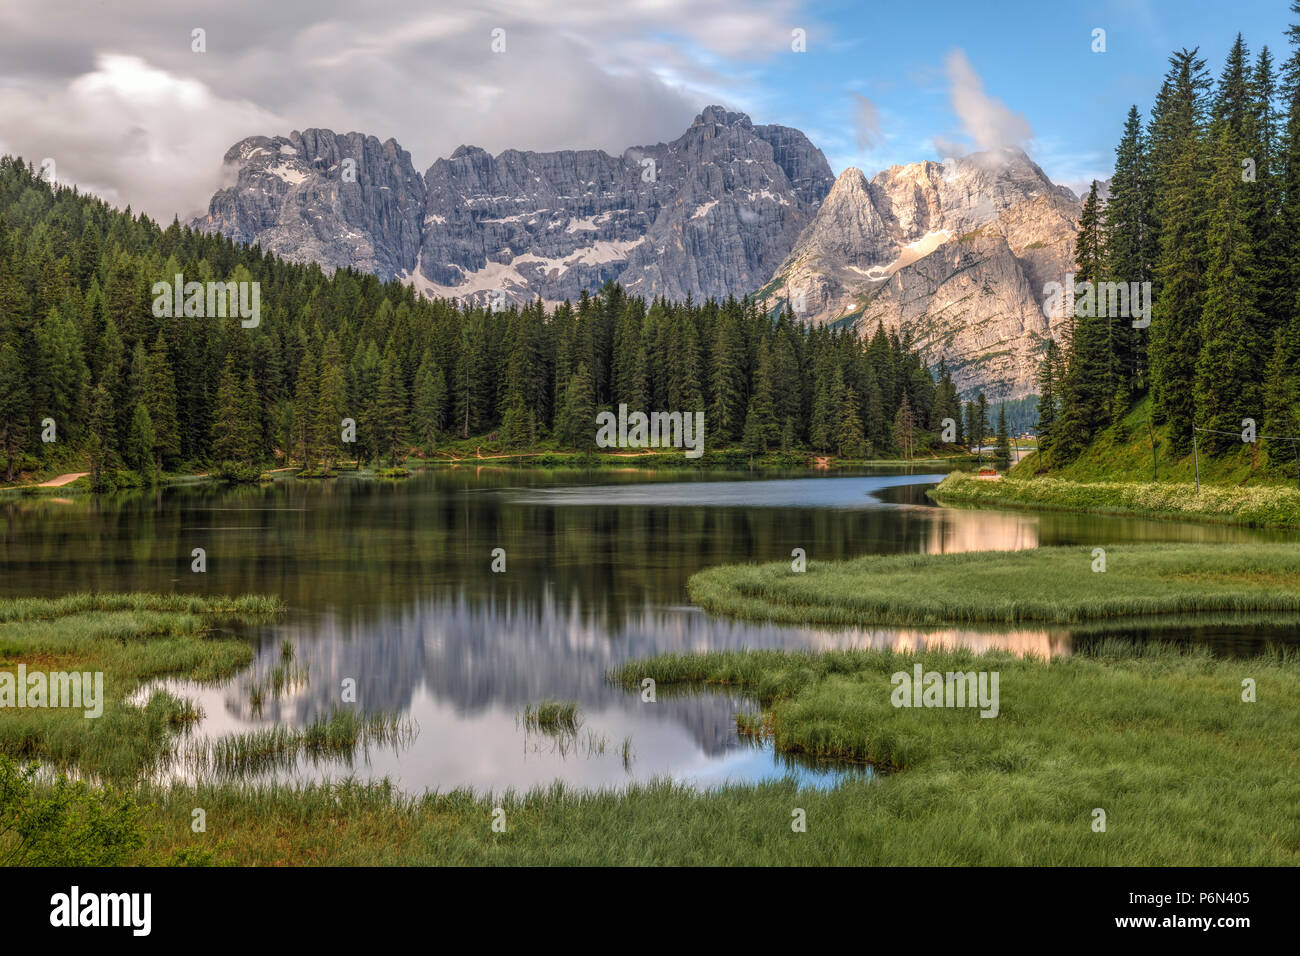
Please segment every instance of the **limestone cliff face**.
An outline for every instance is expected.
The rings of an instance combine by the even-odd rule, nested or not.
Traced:
[[[225,164],[237,174],[235,184],[214,194],[207,215],[195,221],[195,227],[208,232],[219,232],[298,262],[317,261],[328,270],[349,266],[389,278],[414,265],[419,249],[425,189],[408,153],[391,139],[381,143],[374,137],[357,133],[337,134],[328,130],[310,129],[283,137],[252,136],[239,142],[225,154]]]
[[[410,282],[424,293],[481,302],[499,292],[508,301],[560,301],[617,279],[633,293],[671,298],[744,296],[766,280],[787,255],[834,181],[824,156],[800,131],[780,126],[756,126],[743,114],[709,106],[676,141],[628,149],[618,157],[593,149],[543,153],[508,150],[496,156],[467,145],[431,165],[423,177],[414,171],[408,154],[390,140],[313,129],[286,137],[250,137],[233,146],[225,158],[237,177],[235,185],[218,192],[196,227],[256,243],[293,261],[318,261],[328,269],[349,266]],[[355,183],[343,179],[343,160],[355,160]]]
[[[943,163],[926,162],[894,167],[868,180],[858,169],[845,169],[781,267],[758,293],[772,303],[789,301],[810,322],[847,324],[868,335],[880,324],[909,334],[933,364],[945,358],[961,391],[983,389],[990,398],[1016,398],[1035,391],[1034,377],[1046,338],[1061,334],[1042,313],[1043,284],[1061,280],[1071,267],[1080,203],[1068,189],[1057,186],[1020,150],[998,150]]]
[[[508,151],[494,157],[479,148],[463,147],[429,169],[425,176],[428,197],[421,259],[412,281],[429,294],[475,298],[500,289],[508,300],[562,300],[614,278],[636,294],[671,298],[744,296],[767,278],[785,256],[834,181],[824,157],[799,131],[779,126],[754,126],[747,115],[709,106],[682,136],[670,143],[630,148],[617,158],[596,150],[543,153]]]

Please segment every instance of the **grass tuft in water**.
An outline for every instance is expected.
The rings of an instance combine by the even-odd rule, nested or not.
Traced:
[[[186,760],[191,769],[200,773],[208,771],[227,776],[252,774],[271,769],[288,770],[296,767],[299,759],[305,755],[317,763],[323,760],[341,760],[350,763],[358,750],[378,746],[406,747],[415,737],[418,731],[412,721],[389,714],[362,715],[352,711],[336,711],[301,728],[277,726],[195,742],[186,753]]]
[[[548,700],[536,705],[525,705],[522,718],[525,729],[547,733],[576,734],[580,721],[578,704],[573,701],[564,701]]]

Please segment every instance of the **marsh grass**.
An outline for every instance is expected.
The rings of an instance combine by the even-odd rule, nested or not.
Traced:
[[[210,624],[217,616],[250,617],[273,613],[282,606],[276,599],[254,596],[204,598],[188,595],[82,593],[58,598],[0,599],[0,669],[12,671],[21,663],[48,671],[103,671],[103,716],[87,720],[83,711],[66,708],[0,709],[0,751],[20,760],[38,760],[55,769],[76,770],[85,777],[121,783],[132,781],[158,767],[170,755],[175,729],[192,725],[198,712],[194,705],[158,689],[140,707],[130,702],[143,682],[162,677],[181,676],[205,683],[228,676],[251,661],[254,653],[248,641],[214,633]]]
[[[1215,659],[1203,648],[1134,644],[1100,636],[1075,653],[1048,662],[1003,652],[858,650],[820,652],[741,651],[672,655],[626,663],[609,676],[635,695],[647,676],[664,689],[742,691],[757,698],[778,754],[844,758],[898,771],[824,790],[801,789],[792,781],[699,790],[662,780],[617,790],[580,790],[560,785],[495,795],[459,790],[410,797],[387,781],[369,784],[348,780],[312,785],[250,784],[256,768],[362,743],[364,724],[330,724],[225,743],[221,763],[239,770],[214,771],[194,784],[140,784],[131,793],[142,814],[142,844],[119,859],[129,863],[412,865],[1175,865],[1296,866],[1300,853],[1300,657],[1294,649],[1275,649],[1253,658]],[[893,708],[890,676],[918,664],[939,671],[997,670],[1000,674],[1000,715],[986,720],[973,709]],[[122,717],[115,733],[75,745],[88,762],[114,753],[129,767],[171,741],[170,717],[184,704],[160,691]],[[96,616],[68,631],[90,644],[52,644],[59,632],[42,634],[43,653],[143,649],[168,637],[139,638],[139,621]],[[222,824],[198,835],[189,827],[194,806]],[[50,723],[33,725],[43,755],[53,746]],[[808,832],[790,831],[791,807],[806,810]],[[208,642],[198,615],[180,638]],[[1108,832],[1092,832],[1092,809],[1107,810]],[[505,807],[510,828],[492,832],[492,810]],[[1242,702],[1242,681],[1255,682],[1257,702]],[[17,631],[3,625],[0,644],[13,648]],[[141,745],[152,725],[160,743]],[[33,617],[24,627],[60,625]],[[631,738],[621,748],[627,766]]]
[[[202,720],[205,714],[202,708],[187,698],[181,699],[172,698],[177,701],[168,716],[169,722],[173,725],[188,728]]]
[[[1295,866],[1300,856],[1300,656],[1281,648],[1247,659],[1215,659],[1205,650],[1098,638],[1082,652],[1048,662],[1002,652],[938,651],[915,654],[881,650],[815,652],[739,651],[664,656],[625,664],[610,676],[635,695],[644,676],[667,687],[742,688],[759,699],[778,754],[840,755],[898,771],[825,789],[801,789],[791,780],[699,790],[662,780],[614,790],[582,790],[560,785],[494,795],[463,790],[405,796],[390,781],[254,785],[239,779],[138,789],[146,842],[130,862],[175,861],[254,865],[986,865]],[[891,675],[917,664],[936,671],[998,670],[1000,674],[1001,715],[988,720],[967,709],[904,709],[890,705]],[[202,835],[190,831],[191,809],[199,805],[223,824]],[[810,826],[805,834],[790,831],[790,808],[804,808]],[[511,821],[505,833],[491,831],[492,811],[500,805]],[[1092,832],[1092,809],[1107,810],[1108,832]],[[1244,678],[1256,681],[1257,703],[1241,701]]]
[[[196,595],[137,592],[116,593],[81,592],[58,597],[0,598],[0,622],[51,619],[92,612],[110,611],[125,612],[160,612],[214,615],[248,616],[279,613],[285,607],[278,598],[260,595],[220,596],[205,597]]]
[[[182,786],[149,795],[149,853],[163,858],[197,842],[223,862],[264,865],[303,863],[418,865],[958,865],[1295,866],[1300,855],[1300,657],[1291,649],[1242,660],[1216,660],[1206,652],[1107,639],[1078,655],[1046,662],[1005,653],[854,651],[814,652],[738,651],[666,656],[626,664],[610,675],[634,694],[643,676],[715,687],[742,686],[759,697],[779,755],[845,756],[898,770],[824,789],[801,789],[791,780],[699,790],[665,781],[596,792],[556,786],[494,796],[461,790],[404,797],[386,782],[289,787]],[[968,709],[893,708],[890,676],[917,663],[931,671],[999,670],[1001,714],[989,720]],[[189,809],[196,805],[221,816],[221,833],[197,837],[189,831]],[[492,833],[491,813],[504,806],[510,823],[507,833]],[[791,807],[806,809],[808,832],[790,831]],[[1092,811],[1099,806],[1108,813],[1107,833],[1092,832]],[[1243,678],[1256,680],[1257,703],[1241,701]]]
[[[277,661],[263,677],[254,677],[243,684],[254,714],[260,714],[268,699],[279,699],[286,694],[307,686],[309,682],[309,669],[306,665],[300,666],[294,663],[294,650],[291,642],[285,641],[280,646],[281,652]]]
[[[688,588],[693,600],[707,611],[758,620],[805,625],[855,625],[1068,624],[1105,619],[1131,619],[1158,626],[1163,615],[1295,614],[1300,611],[1300,550],[1288,544],[1255,543],[1212,547],[1181,544],[1106,546],[1106,571],[1094,572],[1092,547],[1055,547],[1012,552],[973,552],[953,554],[868,556],[841,562],[810,562],[805,573],[793,573],[788,563],[728,566],[703,570],[689,579]]]
[[[736,725],[737,733],[744,738],[756,740],[772,736],[772,730],[770,723],[762,714],[741,711],[736,714]]]
[[[267,681],[273,695],[278,698],[285,693],[305,687],[309,684],[309,672],[307,667],[294,665],[282,658],[282,662],[271,669]]]

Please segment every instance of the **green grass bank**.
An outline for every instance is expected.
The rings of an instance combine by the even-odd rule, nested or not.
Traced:
[[[1211,547],[1177,544],[1121,545],[1105,548],[1105,571],[1091,547],[1063,547],[932,555],[871,555],[841,562],[810,562],[805,572],[795,573],[788,562],[711,568],[693,575],[687,584],[692,600],[709,612],[751,619],[801,625],[856,625],[1071,624],[1088,621],[1143,618],[1159,615],[1293,613],[1300,611],[1300,549],[1286,544],[1258,544]]]
[[[985,480],[955,471],[927,494],[944,506],[1050,510],[1225,523],[1262,527],[1300,528],[1300,489],[1277,484],[1244,486],[1202,484],[1199,493],[1194,484],[1100,481],[1078,481],[1052,477],[1019,478],[1009,475],[997,480]]]

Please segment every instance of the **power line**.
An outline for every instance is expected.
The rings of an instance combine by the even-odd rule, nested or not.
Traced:
[[[1197,439],[1198,433],[1215,434],[1234,437],[1240,437],[1241,433],[1199,427],[1193,424],[1193,444],[1196,488],[1196,492],[1199,496],[1200,485],[1199,476],[1199,455]],[[1257,435],[1256,440],[1261,438],[1272,441],[1287,441],[1292,443],[1298,466],[1300,462],[1300,437]],[[1300,483],[1300,475],[1298,475],[1298,483]]]

